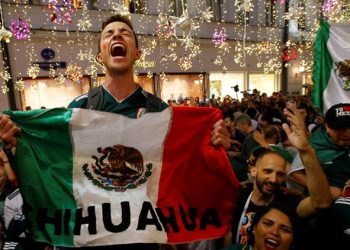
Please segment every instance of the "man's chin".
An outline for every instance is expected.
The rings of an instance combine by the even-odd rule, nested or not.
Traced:
[[[117,74],[123,74],[129,71],[129,69],[130,69],[128,65],[123,65],[119,64],[117,65],[113,65],[110,67],[110,71]]]

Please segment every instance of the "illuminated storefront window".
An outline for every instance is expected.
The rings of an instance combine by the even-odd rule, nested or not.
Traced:
[[[88,77],[84,77],[78,82],[73,83],[70,79],[65,79],[63,83],[59,84],[55,79],[49,78],[28,79],[24,80],[25,89],[21,94],[21,99],[22,109],[25,110],[25,107],[29,106],[33,109],[39,109],[42,107],[50,108],[61,107],[67,107],[70,102],[76,97],[82,94],[87,93],[90,87],[90,81]]]
[[[147,77],[147,75],[137,75],[139,76],[134,76],[135,82],[137,83],[144,89],[148,92],[154,94],[155,94],[154,80],[153,76],[152,78]]]
[[[170,75],[170,74],[165,76],[165,78],[160,77],[161,99],[166,102],[169,100],[174,100],[180,103],[182,99],[188,98],[193,102],[195,97],[199,97],[200,100],[203,99],[203,74],[178,74]]]
[[[280,91],[279,90],[277,82],[277,75],[273,74],[249,74],[249,79],[248,86],[250,91],[254,90],[252,89],[256,89],[262,93],[260,94],[265,93],[269,96],[274,92]]]
[[[211,98],[214,94],[216,98],[220,96],[222,100],[227,94],[233,98],[238,99],[240,100],[243,96],[244,95],[240,92],[245,90],[244,78],[245,74],[244,72],[231,73],[227,72],[228,73],[210,73],[209,77],[210,95]],[[237,85],[238,87],[238,91],[236,92],[234,87]]]
[[[313,87],[312,74],[313,73],[303,73],[302,76],[302,92],[301,90],[302,95],[306,95],[310,94]]]

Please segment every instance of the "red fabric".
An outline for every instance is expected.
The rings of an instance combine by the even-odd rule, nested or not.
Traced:
[[[213,146],[210,141],[211,132],[216,121],[222,118],[221,111],[213,108],[183,107],[174,107],[171,127],[166,139],[164,147],[162,171],[159,186],[159,193],[157,207],[167,212],[167,207],[174,207],[178,223],[180,228],[180,232],[175,232],[170,228],[168,232],[168,243],[179,243],[202,239],[211,239],[223,236],[228,232],[231,221],[231,217],[235,208],[235,203],[239,187],[239,183],[235,176],[224,149],[220,147]],[[186,211],[190,208],[198,208],[198,215],[196,218],[196,230],[192,231],[187,230],[181,220],[179,205]],[[209,224],[205,230],[200,229],[200,221],[201,215],[209,208],[214,208],[217,210],[221,223],[220,227]]]

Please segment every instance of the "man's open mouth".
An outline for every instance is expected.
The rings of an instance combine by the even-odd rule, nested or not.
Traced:
[[[123,45],[119,44],[116,44],[112,46],[111,51],[111,55],[114,57],[125,57],[127,52],[126,53],[126,49]]]

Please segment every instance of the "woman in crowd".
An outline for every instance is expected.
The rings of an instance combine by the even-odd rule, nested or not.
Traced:
[[[225,248],[221,250],[287,250],[291,249],[293,241],[294,235],[294,224],[296,223],[295,218],[296,218],[295,211],[289,209],[286,205],[279,203],[274,203],[267,207],[260,214],[256,214],[254,218],[254,222],[253,229],[250,233],[252,234],[251,241],[245,245],[235,244]]]

